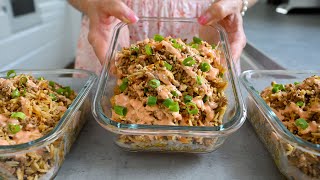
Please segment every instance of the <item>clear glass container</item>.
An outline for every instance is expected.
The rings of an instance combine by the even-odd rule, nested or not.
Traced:
[[[96,75],[90,72],[82,70],[16,70],[17,74],[27,74],[36,77],[44,77],[45,79],[53,81],[65,86],[69,86],[78,94],[59,122],[54,129],[44,136],[38,139],[23,144],[3,146],[0,146],[0,179],[53,179],[61,166],[67,153],[68,153],[73,143],[76,139],[82,127],[86,121],[90,113],[91,107],[90,109],[92,94],[90,92],[97,79]],[[6,72],[0,73],[0,77],[5,78],[6,76]]]
[[[140,18],[139,22],[132,24],[118,23],[113,30],[113,36],[107,56],[107,64],[104,65],[99,82],[92,108],[94,116],[100,125],[114,134],[114,140],[117,145],[129,151],[147,151],[170,152],[187,152],[191,153],[202,152],[209,152],[213,151],[223,144],[226,138],[240,128],[244,122],[246,117],[246,109],[241,96],[238,82],[233,61],[231,60],[229,48],[225,31],[219,25],[211,26],[200,26],[196,19],[158,18]],[[117,80],[114,74],[114,70],[116,58],[116,53],[124,47],[128,47],[132,43],[139,40],[143,40],[146,38],[152,38],[155,34],[148,32],[132,32],[131,30],[141,26],[158,27],[157,32],[152,32],[165,36],[178,37],[182,39],[187,39],[189,43],[195,35],[210,43],[220,44],[218,47],[222,52],[221,64],[226,68],[226,72],[223,77],[229,82],[225,93],[228,100],[228,105],[227,110],[224,116],[222,125],[213,127],[179,126],[153,125],[127,124],[119,123],[111,119],[111,104],[110,99],[114,94],[114,89]],[[185,31],[173,35],[173,31],[161,31],[174,26],[184,27]],[[128,37],[133,36],[134,41],[129,43],[129,38],[125,41],[119,41],[120,37]]]
[[[250,70],[242,73],[241,80],[247,90],[248,90],[249,94],[247,101],[248,117],[256,132],[272,156],[279,170],[289,179],[320,179],[320,145],[311,143],[300,138],[292,134],[283,124],[276,115],[260,96],[258,93],[270,85],[272,81],[283,84],[291,84],[294,82],[302,82],[304,79],[313,75],[320,75],[320,72],[312,71],[297,71],[275,70]]]

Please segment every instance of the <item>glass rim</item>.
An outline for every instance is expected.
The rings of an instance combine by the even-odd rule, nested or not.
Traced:
[[[13,69],[17,74],[26,74],[26,75],[30,74],[35,75],[39,74],[43,75],[76,74],[84,74],[88,75],[88,79],[79,92],[77,92],[78,94],[72,103],[61,118],[58,123],[50,132],[43,136],[39,138],[29,142],[20,144],[0,146],[0,155],[8,155],[23,151],[28,151],[33,148],[43,146],[48,144],[57,139],[65,129],[70,121],[70,116],[71,118],[76,111],[74,109],[78,109],[88,95],[94,84],[97,78],[96,74],[92,72],[86,70],[76,69],[36,69],[25,70],[17,69]],[[0,77],[6,77],[7,70],[0,72]]]
[[[229,43],[225,40],[227,40],[227,36],[225,31],[221,26],[217,24],[213,25],[208,25],[215,29],[219,32],[221,44],[223,48],[224,58],[225,56],[228,72],[230,78],[229,82],[233,89],[235,93],[235,99],[237,102],[237,111],[231,120],[219,126],[180,126],[158,125],[125,124],[119,123],[112,120],[104,113],[100,100],[103,96],[104,90],[105,85],[108,80],[109,76],[108,72],[111,66],[111,62],[107,61],[112,58],[115,52],[113,50],[117,44],[117,40],[120,32],[122,28],[130,24],[120,22],[114,27],[113,33],[109,50],[106,57],[108,59],[104,64],[99,80],[98,87],[94,99],[92,107],[92,111],[95,118],[99,124],[107,128],[110,125],[118,131],[117,132],[134,134],[138,130],[139,130],[138,134],[152,134],[158,132],[165,134],[172,134],[177,133],[185,135],[191,135],[198,134],[211,136],[220,135],[227,135],[235,131],[241,127],[244,122],[246,118],[246,106],[244,105],[237,78],[235,74],[235,70],[233,62],[229,51]],[[141,21],[147,21],[176,22],[197,23],[197,18],[165,18],[143,17],[138,20]]]
[[[253,99],[256,104],[261,107],[262,113],[269,118],[266,118],[271,124],[276,132],[277,135],[288,143],[294,145],[298,148],[308,152],[316,154],[320,157],[320,144],[315,144],[307,141],[297,136],[290,132],[282,122],[267,104],[261,97],[257,92],[258,92],[254,85],[250,82],[250,78],[253,74],[276,75],[281,75],[292,76],[300,74],[320,74],[320,71],[310,70],[248,70],[241,73],[240,79],[242,83],[245,87]]]

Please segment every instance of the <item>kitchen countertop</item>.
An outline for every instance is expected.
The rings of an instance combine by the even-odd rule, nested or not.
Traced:
[[[253,129],[247,120],[239,131],[230,136],[222,147],[212,153],[204,154],[172,154],[150,153],[132,153],[124,151],[117,147],[112,141],[113,135],[98,125],[92,116],[88,121],[71,150],[56,178],[59,180],[106,179],[117,180],[128,179],[132,180],[151,179],[156,180],[164,179],[169,180],[210,179],[275,179],[283,179],[273,162],[271,157],[258,138]],[[320,25],[319,15],[293,15],[287,16],[278,14],[274,12],[275,7],[260,2],[252,9],[247,13],[245,23],[246,31],[248,40],[251,44],[276,61],[280,66],[271,66],[277,68],[282,67],[290,69],[313,69],[318,68],[313,64],[320,64],[316,57],[319,53],[317,45],[320,41],[320,33],[319,29]],[[268,58],[252,57],[245,52],[242,57],[243,61],[242,66],[244,70],[252,68],[269,68],[259,65],[259,60],[268,61]],[[302,61],[310,63],[299,63]]]
[[[302,70],[300,69],[316,70],[320,70],[320,53],[319,49],[320,35],[320,13],[314,13],[304,14],[298,13],[287,15],[280,14],[275,12],[276,6],[272,5],[267,5],[264,0],[260,0],[255,6],[248,10],[244,18],[244,24],[247,40],[256,48],[261,51],[269,57],[274,60],[281,66],[287,69]]]

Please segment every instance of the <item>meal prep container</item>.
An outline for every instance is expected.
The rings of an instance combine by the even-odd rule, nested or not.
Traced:
[[[265,145],[272,156],[279,170],[289,179],[320,179],[320,145],[308,142],[294,135],[287,129],[261,97],[258,93],[270,85],[272,81],[276,81],[277,83],[286,84],[303,81],[304,79],[313,75],[320,75],[320,72],[306,71],[296,71],[274,70],[254,70],[243,72],[241,76],[241,81],[249,92],[249,96],[247,100],[248,118],[261,140]]]
[[[121,23],[117,24],[113,30],[113,35],[107,57],[107,64],[104,65],[100,78],[97,91],[94,100],[92,108],[94,116],[100,125],[106,129],[112,132],[115,136],[114,140],[117,145],[127,150],[134,151],[148,151],[171,152],[187,152],[191,153],[202,152],[209,152],[213,151],[223,144],[226,138],[240,128],[244,122],[246,117],[246,109],[241,96],[234,65],[229,53],[230,53],[225,31],[219,25],[211,26],[200,26],[196,19],[178,19],[156,18],[141,18],[136,24],[129,24]],[[186,39],[189,43],[195,35],[208,42],[216,44],[222,52],[221,64],[227,69],[223,77],[229,82],[225,93],[228,100],[228,106],[224,116],[222,125],[214,127],[177,126],[155,125],[124,124],[111,120],[111,111],[112,107],[110,99],[114,94],[114,89],[117,80],[114,74],[116,57],[116,53],[122,49],[122,47],[127,47],[131,44],[147,38],[153,38],[155,34],[144,32],[134,32],[139,34],[134,34],[132,30],[145,25],[149,28],[153,28],[157,27],[158,32],[156,34],[160,34],[165,37],[170,36],[176,38]],[[173,27],[179,26],[183,31],[177,34],[173,34],[170,30],[165,33],[161,30]],[[127,41],[118,40],[129,36],[135,39],[131,42]]]
[[[90,114],[90,101],[91,95],[90,91],[94,84],[97,78],[96,75],[90,72],[82,70],[26,70],[24,71],[16,70],[16,74],[27,74],[36,77],[43,77],[48,80],[53,81],[65,86],[69,86],[78,94],[55,128],[46,135],[40,138],[30,142],[22,144],[6,146],[0,146],[0,179],[53,179],[61,166],[65,157],[87,119],[87,115]],[[6,72],[0,73],[0,77],[5,78],[6,76]]]

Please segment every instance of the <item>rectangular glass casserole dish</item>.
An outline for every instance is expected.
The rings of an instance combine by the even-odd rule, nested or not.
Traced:
[[[113,30],[113,36],[107,56],[107,62],[104,66],[101,75],[92,108],[94,116],[100,125],[114,134],[116,144],[125,149],[132,151],[151,151],[174,152],[210,152],[218,148],[225,140],[228,136],[240,128],[246,117],[246,109],[241,96],[234,65],[231,59],[226,34],[221,26],[200,26],[196,19],[141,18],[136,24],[127,24],[121,23],[117,24]],[[227,69],[223,77],[229,83],[225,93],[228,100],[228,106],[224,116],[222,125],[213,127],[203,126],[177,126],[155,125],[124,124],[111,120],[111,104],[110,99],[114,94],[114,89],[117,79],[114,72],[116,57],[116,53],[124,47],[128,47],[132,43],[147,38],[151,38],[156,34],[160,34],[165,37],[170,36],[176,38],[186,39],[189,43],[195,35],[212,44],[216,44],[221,51],[221,64]],[[152,32],[136,31],[139,27],[145,26],[158,29]],[[173,30],[168,30],[174,26],[186,30],[175,34]],[[129,38],[133,39],[130,43]]]
[[[306,78],[315,75],[320,75],[320,72],[314,71],[303,71],[305,70],[297,71],[275,70],[252,70],[243,72],[241,76],[241,80],[245,87],[249,91],[249,96],[247,100],[248,114],[248,118],[262,141],[272,156],[279,170],[289,179],[320,179],[320,148],[319,144],[314,144],[304,140],[292,134],[261,97],[259,94],[262,90],[269,86],[272,81],[282,84],[291,84],[295,82],[301,82]]]
[[[37,78],[42,77],[48,80],[56,82],[64,86],[68,86],[77,93],[77,95],[73,102],[65,112],[61,119],[54,129],[44,136],[40,138],[23,144],[0,146],[0,179],[53,179],[58,171],[77,136],[87,119],[87,115],[90,114],[90,99],[92,95],[90,91],[94,84],[97,78],[96,75],[90,72],[82,70],[16,70],[17,75],[22,74],[31,75]],[[7,72],[1,72],[0,77],[5,78]]]

